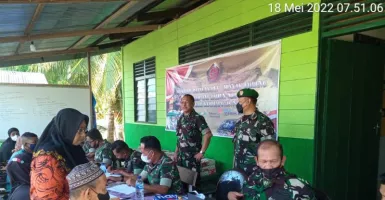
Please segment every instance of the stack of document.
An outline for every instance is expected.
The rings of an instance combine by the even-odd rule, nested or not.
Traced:
[[[110,177],[120,177],[123,175],[119,174],[114,174],[107,172],[105,174],[107,178]]]
[[[121,199],[127,198],[131,198],[135,197],[135,188],[127,185],[128,184],[118,184],[114,185],[107,187],[107,191],[109,192],[111,196],[117,197]]]

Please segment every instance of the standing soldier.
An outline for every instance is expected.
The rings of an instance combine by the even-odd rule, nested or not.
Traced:
[[[192,170],[200,173],[200,162],[203,157],[205,152],[209,145],[212,134],[203,116],[197,113],[194,109],[194,103],[195,101],[193,95],[187,94],[182,97],[180,104],[183,113],[178,120],[177,123],[176,133],[177,137],[177,143],[174,158],[174,160],[177,160],[178,165]],[[202,143],[202,135],[203,137],[203,146]]]
[[[239,119],[235,125],[233,142],[234,144],[234,168],[239,169],[245,172],[248,176],[253,173],[253,169],[256,165],[254,157],[258,143],[264,140],[268,139],[272,139],[276,140],[276,135],[273,123],[267,116],[260,112],[258,110],[256,107],[257,99],[259,95],[254,89],[246,88],[241,90],[237,92],[238,102],[236,106],[239,113],[243,113],[243,116]]]

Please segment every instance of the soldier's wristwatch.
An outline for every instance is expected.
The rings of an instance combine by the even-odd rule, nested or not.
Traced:
[[[198,153],[201,153],[203,156],[205,152],[201,151]]]

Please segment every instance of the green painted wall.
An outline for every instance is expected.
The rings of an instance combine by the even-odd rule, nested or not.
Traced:
[[[165,97],[165,69],[173,66],[178,65],[178,47],[200,40],[231,29],[274,15],[270,10],[268,4],[278,2],[282,4],[290,2],[301,4],[303,0],[280,1],[262,0],[217,0],[212,3],[136,41],[123,48],[124,78],[124,115],[126,140],[130,146],[135,147],[139,145],[139,140],[142,136],[149,135],[157,136],[160,140],[164,149],[175,150],[176,140],[175,133],[164,131],[166,118]],[[279,138],[283,145],[287,158],[286,169],[312,182],[313,178],[314,128],[317,54],[318,48],[318,14],[314,14],[313,31],[307,33],[283,39],[282,44],[279,105]],[[157,124],[139,124],[134,122],[134,96],[133,63],[156,56],[157,100]],[[216,159],[220,171],[230,169],[232,165],[233,149],[231,139],[214,137],[205,156]]]

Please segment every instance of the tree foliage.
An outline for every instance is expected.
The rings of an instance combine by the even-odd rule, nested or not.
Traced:
[[[123,133],[119,133],[114,136],[115,125],[115,121],[120,124],[122,123],[122,55],[120,51],[98,55],[91,57],[91,88],[97,102],[96,109],[98,119],[102,118],[109,117],[108,131],[108,139],[113,140],[116,138],[123,139]],[[88,85],[88,64],[87,58],[80,58],[80,59],[41,63],[3,68],[1,70],[17,71],[24,72],[39,72],[45,74],[47,80],[49,84],[72,85]]]

